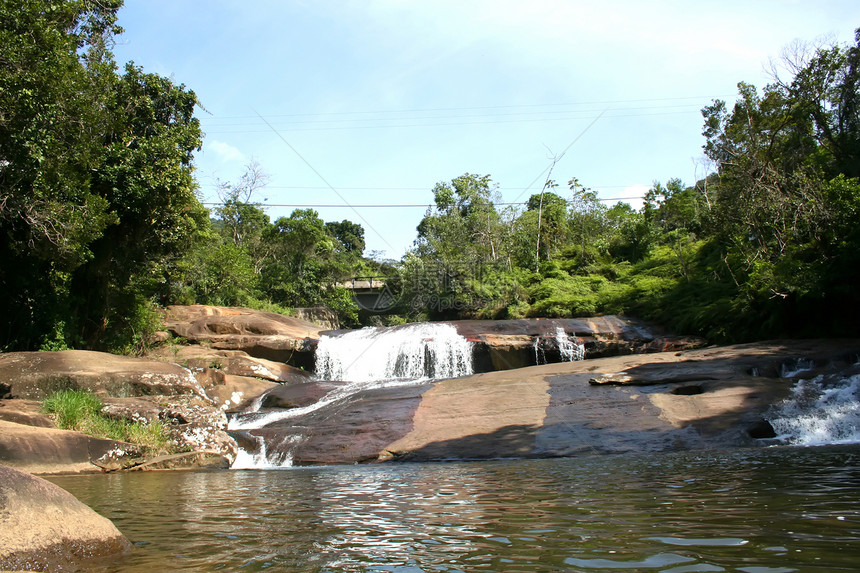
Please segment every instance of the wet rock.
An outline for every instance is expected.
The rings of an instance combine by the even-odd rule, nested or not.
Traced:
[[[705,341],[701,338],[685,336],[670,336],[657,327],[637,320],[624,317],[610,315],[601,317],[569,319],[468,320],[451,322],[460,334],[475,343],[475,372],[485,372],[518,368],[549,362],[561,362],[556,339],[559,328],[565,335],[575,338],[585,347],[586,358],[595,358],[630,354],[675,351],[704,347]]]
[[[266,452],[299,465],[397,460],[486,459],[512,457],[548,457],[631,452],[651,452],[764,445],[772,432],[762,423],[765,412],[789,395],[794,381],[774,374],[786,360],[807,356],[816,366],[807,375],[825,372],[853,372],[857,367],[843,359],[860,349],[860,341],[799,341],[776,341],[696,350],[618,356],[493,372],[409,386],[367,389],[303,415],[288,418],[262,428],[246,431],[245,441],[251,446],[258,437],[266,440]],[[750,376],[751,371],[772,375]]]
[[[318,402],[337,387],[345,385],[341,382],[316,381],[290,385],[284,385],[273,388],[260,397],[260,409],[284,409],[305,407]]]
[[[119,556],[131,550],[131,544],[110,521],[99,515],[59,487],[40,478],[0,465],[0,570],[35,570],[74,571],[84,568],[96,560]]]

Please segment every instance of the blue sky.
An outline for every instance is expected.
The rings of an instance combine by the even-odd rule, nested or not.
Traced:
[[[700,109],[716,98],[732,101],[739,80],[762,86],[768,82],[765,65],[793,40],[851,42],[860,21],[860,1],[709,1],[435,0],[311,1],[127,0],[119,19],[125,30],[114,51],[120,64],[132,60],[147,71],[166,75],[194,90],[205,109],[197,113],[207,137],[195,160],[202,199],[215,201],[215,181],[236,181],[252,158],[270,175],[270,183],[257,197],[272,219],[291,213],[295,205],[353,205],[316,208],[325,221],[349,219],[365,226],[368,249],[397,259],[410,247],[426,207],[368,208],[363,205],[430,205],[433,186],[467,172],[492,176],[506,202],[524,201],[541,187],[552,158],[567,150],[554,168],[553,178],[563,184],[573,176],[604,198],[641,196],[653,182],[677,177],[690,184],[707,172],[702,153]]]

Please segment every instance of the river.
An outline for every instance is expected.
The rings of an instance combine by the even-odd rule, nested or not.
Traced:
[[[366,465],[207,472],[159,472],[49,478],[113,521],[135,545],[131,554],[101,571],[183,570],[436,572],[477,571],[597,571],[601,570],[786,572],[791,571],[857,571],[860,564],[860,445],[788,447],[649,455],[624,455],[535,460],[502,460],[486,462]]]

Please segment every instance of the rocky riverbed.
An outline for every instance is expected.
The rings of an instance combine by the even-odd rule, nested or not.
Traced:
[[[317,380],[303,367],[326,327],[299,319],[238,308],[194,306],[169,308],[162,342],[147,357],[125,357],[85,351],[0,353],[0,463],[37,474],[230,466],[240,449],[259,454],[260,443],[299,464],[374,462],[401,459],[428,460],[567,456],[585,452],[607,453],[753,445],[773,435],[762,414],[789,394],[795,378],[785,376],[784,365],[805,357],[815,366],[806,374],[851,372],[860,343],[852,340],[776,341],[716,348],[699,348],[705,341],[667,335],[648,325],[622,317],[501,321],[459,321],[450,323],[472,344],[476,374],[467,377],[361,390],[324,408],[293,417],[288,411],[305,408],[343,389],[347,382]],[[66,388],[90,390],[102,399],[106,416],[139,421],[161,420],[167,426],[176,454],[151,458],[132,445],[60,429],[40,410],[40,401],[53,391]],[[586,361],[534,365],[554,352],[553,341],[560,330],[585,348]],[[228,417],[247,412],[287,412],[280,422],[227,431]]]

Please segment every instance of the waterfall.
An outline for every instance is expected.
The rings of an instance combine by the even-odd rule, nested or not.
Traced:
[[[582,361],[585,357],[585,348],[576,336],[569,336],[562,327],[557,326],[551,343],[546,341],[550,339],[546,336],[543,344],[540,336],[535,337],[533,348],[535,355],[535,363],[539,365],[548,363],[544,346],[549,344],[551,349],[553,345],[558,352],[559,360],[563,362]]]
[[[801,379],[796,382],[789,398],[774,408],[768,418],[779,438],[788,443],[799,445],[815,445],[849,443],[860,443],[860,373],[846,377],[842,375],[823,375],[810,379]]]
[[[555,338],[557,343],[562,360],[566,362],[577,361],[583,360],[585,356],[585,349],[578,339],[568,336],[561,327],[556,327],[556,334]]]
[[[323,335],[318,344],[316,354],[316,376],[325,380],[345,380],[353,382],[363,382],[398,379],[437,379],[458,377],[472,374],[472,352],[471,343],[457,333],[453,325],[441,323],[418,323],[398,327],[384,328],[369,327],[335,336]]]
[[[318,343],[316,355],[316,375],[317,379],[344,382],[337,385],[318,401],[308,406],[267,411],[261,411],[262,396],[244,412],[231,415],[226,429],[236,431],[259,429],[274,423],[310,413],[334,403],[346,400],[359,392],[384,387],[390,387],[424,383],[428,380],[458,377],[472,374],[472,344],[457,333],[453,325],[441,323],[420,323],[388,328],[370,327],[333,336],[323,335]],[[284,438],[274,449],[266,445],[262,438],[257,438],[257,453],[250,453],[240,448],[236,460],[231,467],[235,469],[289,467],[292,463],[291,451],[302,439],[301,435],[293,435]]]

